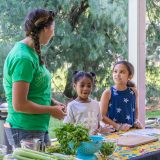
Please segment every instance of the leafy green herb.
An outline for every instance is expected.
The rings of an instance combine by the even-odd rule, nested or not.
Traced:
[[[73,124],[65,124],[59,128],[57,128],[54,130],[57,138],[61,146],[62,151],[66,154],[76,154],[77,147],[78,147],[81,142],[86,141],[91,141],[89,137],[89,130],[84,127],[81,125],[74,126]]]
[[[56,145],[48,146],[45,151],[45,152],[50,153],[62,153],[62,150],[60,144],[54,144]]]
[[[105,157],[106,157],[110,155],[114,152],[115,148],[115,143],[113,142],[104,142],[103,141],[102,146],[100,150],[101,154]]]

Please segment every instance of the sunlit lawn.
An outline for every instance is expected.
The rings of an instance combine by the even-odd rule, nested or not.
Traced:
[[[146,114],[146,118],[160,118],[160,110],[157,110],[153,111],[147,111]]]
[[[54,129],[57,128],[63,124],[63,121],[59,121],[58,119],[52,118],[51,117],[49,128],[49,133],[51,138],[55,138],[55,136]]]
[[[55,136],[54,129],[62,125],[63,123],[63,121],[60,121],[54,118],[51,118],[50,123],[49,130],[50,136],[51,138],[55,138]],[[160,118],[160,111],[150,111],[148,112],[147,110],[146,114],[146,118],[150,118],[153,117],[151,118],[158,117]]]

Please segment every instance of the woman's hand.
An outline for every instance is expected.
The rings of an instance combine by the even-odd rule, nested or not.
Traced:
[[[135,120],[134,125],[135,128],[142,129],[143,127],[143,126],[139,120],[137,120],[139,119]]]
[[[64,111],[62,112],[66,112],[66,105],[53,98],[52,99],[52,103],[54,107],[54,104],[58,106],[63,106],[62,110]]]
[[[66,114],[64,111],[64,106],[60,105],[55,106],[51,107],[49,112],[51,116],[52,116],[60,120],[65,119],[63,118],[67,115]]]
[[[66,112],[66,105],[53,98],[52,99],[52,103],[58,106],[63,106],[63,111]],[[53,104],[53,106],[54,106],[54,105]]]
[[[66,105],[60,102],[56,105],[61,106],[59,107],[63,110],[62,111],[66,113],[67,112],[67,108]]]
[[[66,107],[66,105],[58,101],[56,101],[56,105],[62,106]]]

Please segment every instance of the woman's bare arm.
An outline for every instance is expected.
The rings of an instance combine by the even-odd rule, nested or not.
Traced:
[[[12,90],[12,104],[15,110],[15,111],[20,112],[31,114],[43,114],[47,113],[50,114],[56,118],[61,119],[65,116],[65,113],[62,111],[60,106],[46,106],[35,103],[31,101],[27,98],[29,90],[29,83],[23,81],[20,81],[13,83]]]

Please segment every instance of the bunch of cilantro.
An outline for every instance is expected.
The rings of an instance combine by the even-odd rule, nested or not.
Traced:
[[[77,147],[79,146],[81,142],[91,141],[91,139],[89,137],[89,130],[81,125],[76,125],[76,126],[72,124],[68,124],[70,123],[66,124],[65,124],[59,128],[54,129],[56,137],[59,143],[60,143],[61,149],[64,152],[62,153],[69,154],[76,154]]]

